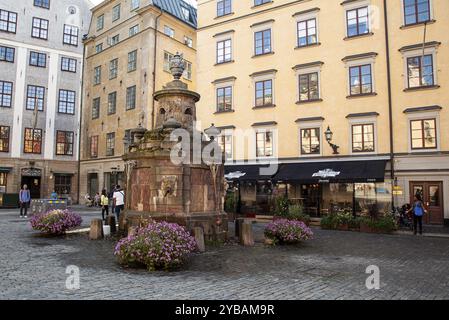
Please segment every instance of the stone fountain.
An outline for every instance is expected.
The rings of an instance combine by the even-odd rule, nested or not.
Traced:
[[[123,157],[126,164],[126,208],[124,217],[125,223],[129,226],[137,226],[144,220],[163,220],[180,224],[191,230],[196,227],[202,227],[206,239],[210,240],[225,239],[227,235],[227,216],[224,211],[225,178],[221,151],[218,160],[212,161],[204,160],[201,151],[213,147],[219,147],[214,139],[219,133],[218,129],[207,134],[212,138],[205,142],[204,135],[195,128],[196,116],[196,104],[201,96],[195,92],[188,90],[188,86],[180,80],[185,68],[185,63],[181,54],[175,54],[170,63],[170,68],[174,80],[166,84],[163,89],[154,93],[154,97],[158,104],[155,128],[151,130],[146,130],[140,126],[131,131],[131,141],[128,152]],[[180,148],[178,132],[182,134],[186,147]],[[173,161],[173,154],[182,156],[182,161]]]

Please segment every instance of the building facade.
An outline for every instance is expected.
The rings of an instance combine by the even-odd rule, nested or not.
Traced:
[[[169,69],[170,58],[177,52],[183,53],[187,67],[182,79],[189,84],[189,89],[195,89],[196,33],[196,9],[182,0],[171,1],[165,0],[151,1],[107,0],[92,9],[92,20],[88,37],[85,41],[86,48],[82,129],[82,140],[80,174],[80,195],[82,200],[88,194],[92,196],[103,189],[110,190],[117,184],[124,186],[124,164],[122,157],[127,147],[130,130],[140,125],[152,130],[157,110],[157,103],[153,98],[153,92],[161,89],[164,84],[171,80]]]
[[[234,181],[239,193],[239,210],[264,215],[272,209],[275,198],[285,194],[303,204],[309,214],[316,216],[337,211],[348,211],[359,214],[366,214],[373,210],[388,212],[393,203],[398,206],[411,201],[414,194],[421,194],[430,209],[426,223],[441,224],[449,222],[449,136],[444,128],[449,125],[448,94],[444,88],[449,86],[449,42],[443,31],[449,27],[448,2],[439,0],[334,0],[199,0],[198,5],[198,92],[203,96],[198,105],[198,116],[204,128],[213,123],[222,130],[221,144],[226,154],[228,179]],[[272,168],[262,170],[268,163]]]
[[[16,1],[0,0],[0,106],[0,205],[17,205],[16,197],[22,184],[27,184],[31,191],[32,198],[46,198],[54,190],[62,197],[75,199],[78,192],[77,179],[79,152],[78,148],[83,54],[82,35],[86,33],[89,25],[91,2],[84,0],[20,0]]]

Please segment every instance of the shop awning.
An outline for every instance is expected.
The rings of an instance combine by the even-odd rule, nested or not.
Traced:
[[[257,180],[270,180],[276,173],[278,168],[274,167],[274,170],[267,170],[269,165],[231,165],[229,166],[225,166],[225,178],[228,180],[240,181]]]
[[[12,171],[13,168],[11,167],[0,167],[0,172],[5,173],[10,173],[8,172]]]
[[[280,166],[279,171],[273,178],[274,180],[281,181],[294,181],[306,183],[333,182],[383,182],[385,177],[385,171],[387,160],[370,160],[368,161],[345,161],[323,162],[293,163],[285,163]]]

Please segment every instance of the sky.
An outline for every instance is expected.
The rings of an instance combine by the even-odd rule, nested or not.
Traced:
[[[196,2],[198,1],[194,0],[184,0],[184,1],[189,3],[196,7]],[[95,5],[96,5],[102,2],[104,0],[89,0]]]

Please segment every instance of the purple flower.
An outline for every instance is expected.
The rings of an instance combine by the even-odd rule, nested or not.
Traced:
[[[65,233],[65,231],[75,228],[81,225],[82,221],[81,216],[68,210],[61,210],[58,209],[54,210],[50,210],[44,213],[34,215],[30,220],[31,225],[34,230],[38,230],[44,233],[57,235]]]
[[[289,243],[297,243],[301,241],[308,240],[313,238],[313,233],[311,230],[304,222],[292,220],[281,219],[273,222],[267,225],[265,229],[265,236],[278,242]]]

